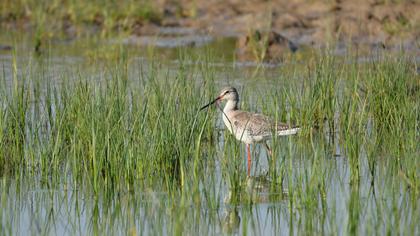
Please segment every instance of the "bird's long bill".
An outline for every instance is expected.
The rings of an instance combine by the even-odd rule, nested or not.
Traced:
[[[218,97],[206,105],[200,108],[200,111],[208,107],[216,102],[222,98],[220,96]]]

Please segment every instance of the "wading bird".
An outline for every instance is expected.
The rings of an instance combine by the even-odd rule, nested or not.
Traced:
[[[224,123],[230,132],[234,135],[236,139],[245,143],[246,145],[248,161],[248,175],[250,175],[251,165],[251,161],[250,144],[259,143],[263,143],[269,155],[271,156],[271,151],[266,141],[272,138],[274,134],[279,136],[283,136],[295,134],[299,131],[300,128],[296,126],[291,126],[287,124],[275,122],[267,116],[261,114],[248,112],[247,111],[239,110],[238,106],[239,100],[239,95],[237,91],[234,87],[225,87],[220,93],[218,97],[206,105],[200,108],[200,111],[215,103],[219,104],[220,101],[227,100],[226,105],[222,111],[222,115]]]

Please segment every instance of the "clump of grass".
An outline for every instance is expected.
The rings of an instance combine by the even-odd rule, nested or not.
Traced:
[[[203,88],[194,82],[188,74],[181,70],[176,75],[170,76],[164,72],[158,72],[159,66],[150,66],[149,73],[129,82],[125,62],[121,62],[117,67],[112,69],[100,81],[84,78],[81,73],[74,82],[63,77],[60,84],[45,83],[41,77],[33,78],[29,81],[16,77],[12,90],[1,93],[3,104],[1,124],[2,130],[0,145],[3,147],[0,160],[3,173],[16,173],[22,170],[30,170],[46,177],[63,172],[72,176],[76,182],[87,175],[89,183],[95,190],[99,190],[100,186],[114,186],[118,183],[132,183],[140,179],[149,187],[156,181],[164,181],[167,188],[172,188],[174,184],[180,184],[184,181],[181,173],[187,173],[190,167],[189,163],[194,157],[198,159],[196,143],[197,139],[209,139],[209,132],[203,133],[202,123],[207,123],[206,130],[211,129],[213,121],[204,121],[206,114],[196,112],[203,102],[204,96],[197,96]],[[212,85],[210,77],[204,88],[209,91]],[[137,86],[135,91],[132,86]]]
[[[340,83],[343,68],[337,60],[337,58],[327,53],[320,58],[316,57],[308,66],[305,71],[307,73],[300,87],[292,91],[302,96],[295,96],[289,95],[289,97],[296,109],[299,109],[301,116],[299,120],[300,124],[304,127],[319,127],[324,128],[324,124],[327,124],[330,133],[333,134],[337,128],[335,125],[335,114],[337,110],[338,98],[341,90]]]

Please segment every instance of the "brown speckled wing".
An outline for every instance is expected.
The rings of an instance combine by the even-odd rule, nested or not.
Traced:
[[[237,128],[242,129],[245,127],[249,134],[253,136],[266,135],[270,135],[273,127],[273,123],[271,119],[266,116],[260,114],[245,112],[246,111],[241,111],[236,114],[233,117],[234,126]]]
[[[277,123],[277,129],[275,128],[276,126],[275,122],[268,117],[261,114],[253,113],[243,111],[239,111],[232,117],[233,121],[233,126],[237,129],[242,129],[245,127],[249,134],[253,136],[265,136],[272,135],[273,130],[280,131],[287,130],[294,127],[284,123]]]

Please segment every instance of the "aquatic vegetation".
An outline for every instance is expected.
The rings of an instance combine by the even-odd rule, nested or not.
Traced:
[[[154,61],[140,62],[123,51],[109,63],[92,62],[87,70],[84,66],[69,65],[67,70],[56,71],[49,58],[38,57],[27,63],[15,59],[2,65],[0,103],[0,219],[2,234],[13,234],[32,229],[41,234],[64,232],[70,233],[187,234],[277,233],[320,234],[419,233],[419,196],[420,192],[419,127],[420,113],[418,75],[410,57],[402,56],[385,56],[363,63],[350,56],[345,58],[323,53],[314,55],[306,62],[275,68],[277,76],[266,85],[238,86],[242,95],[241,105],[244,109],[262,112],[279,120],[292,121],[303,126],[299,136],[272,139],[273,158],[268,158],[264,150],[253,146],[251,150],[257,158],[250,178],[246,173],[245,150],[229,133],[221,130],[220,116],[214,108],[204,112],[197,112],[226,82],[222,74],[247,68],[213,65],[208,58],[191,59],[185,54],[174,66]],[[264,76],[265,68],[259,67],[257,76]]]

